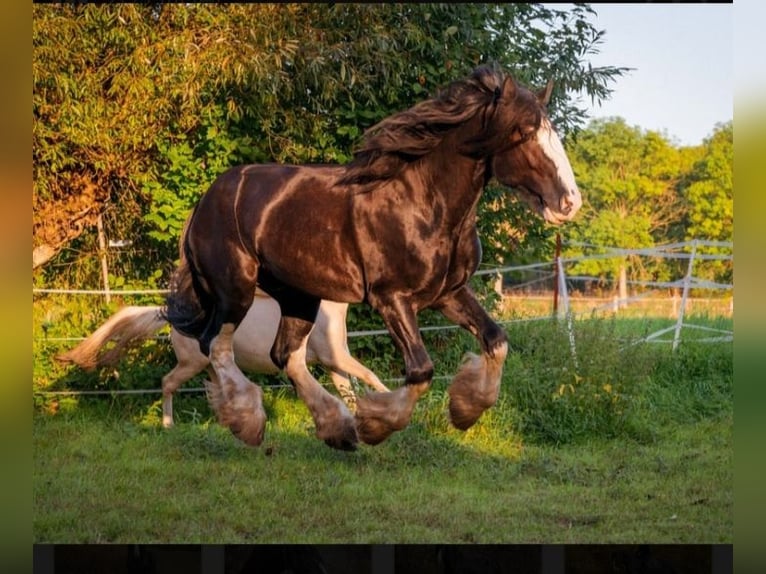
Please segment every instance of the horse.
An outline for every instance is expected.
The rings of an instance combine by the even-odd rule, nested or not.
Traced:
[[[429,387],[435,370],[420,334],[417,316],[422,309],[434,309],[475,336],[483,354],[470,354],[449,385],[449,420],[457,429],[468,429],[496,402],[508,345],[506,332],[484,311],[468,283],[482,257],[477,228],[477,207],[484,188],[493,178],[517,193],[538,214],[555,226],[573,219],[583,202],[566,152],[545,110],[554,84],[536,92],[522,85],[496,65],[481,65],[466,78],[453,81],[435,95],[388,117],[366,130],[352,160],[344,165],[249,164],[232,167],[217,177],[189,214],[179,245],[180,262],[173,276],[164,312],[172,327],[198,340],[214,371],[209,398],[220,422],[245,443],[255,446],[262,444],[266,419],[261,391],[235,366],[232,337],[247,312],[257,285],[278,301],[282,317],[270,357],[287,375],[315,421],[316,437],[335,449],[354,450],[360,442],[376,445],[409,424],[415,403]],[[355,415],[318,383],[306,368],[303,340],[310,334],[321,299],[368,304],[379,313],[404,360],[405,383],[390,392],[372,392],[359,398]]]
[[[321,301],[315,325],[306,342],[306,363],[320,362],[329,369],[332,382],[340,395],[352,411],[356,409],[356,397],[348,377],[356,377],[377,391],[389,391],[377,375],[350,355],[347,345],[346,321],[348,304],[329,301]],[[55,357],[58,361],[73,363],[86,370],[114,365],[132,345],[154,334],[167,324],[159,306],[126,306],[119,310],[76,347]],[[270,359],[269,350],[276,337],[280,316],[279,306],[275,300],[258,289],[251,306],[237,331],[233,341],[235,361],[242,368],[250,372],[270,374],[278,373],[279,369]],[[171,328],[170,339],[177,361],[176,366],[162,378],[162,424],[166,429],[173,425],[173,396],[178,388],[210,365],[208,357],[201,353],[197,341]],[[105,348],[111,342],[112,346]]]

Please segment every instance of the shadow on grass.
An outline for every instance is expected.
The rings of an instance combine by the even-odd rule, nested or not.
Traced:
[[[268,416],[265,439],[261,447],[251,447],[238,440],[228,430],[217,423],[203,396],[178,396],[175,401],[175,426],[167,430],[161,427],[160,398],[147,405],[145,396],[140,398],[121,396],[79,399],[77,405],[55,415],[36,413],[35,418],[43,424],[45,420],[55,425],[58,420],[65,428],[70,420],[84,429],[91,425],[95,434],[111,433],[115,442],[141,437],[143,446],[154,444],[157,456],[167,456],[175,460],[301,460],[307,463],[324,463],[356,467],[372,463],[379,468],[426,468],[441,472],[452,472],[457,467],[476,464],[484,465],[492,461],[507,468],[508,464],[518,460],[522,449],[521,438],[513,432],[512,425],[504,426],[502,421],[509,416],[505,400],[486,412],[476,425],[467,431],[460,431],[450,427],[446,413],[447,404],[446,393],[435,388],[417,405],[410,424],[379,445],[373,446],[360,443],[356,451],[348,452],[334,450],[315,437],[313,423],[307,409],[291,390],[265,390],[264,405]]]

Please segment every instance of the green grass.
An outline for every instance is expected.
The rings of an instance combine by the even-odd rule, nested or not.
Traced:
[[[304,432],[270,423],[266,441],[260,449],[245,448],[217,425],[182,424],[169,431],[144,427],[135,421],[101,417],[96,412],[71,416],[36,418],[34,428],[34,539],[36,543],[87,542],[249,543],[253,542],[370,543],[397,542],[641,542],[715,543],[732,541],[732,427],[730,418],[688,424],[666,432],[648,445],[625,439],[589,441],[563,448],[526,444],[520,437],[507,437],[502,447],[486,443],[484,424],[464,436],[427,435],[417,422],[378,447],[361,447],[357,453],[334,452]]]
[[[673,353],[668,345],[630,345],[652,325],[640,321],[576,320],[574,355],[564,323],[512,324],[507,328],[513,349],[507,360],[500,400],[467,433],[450,428],[446,416],[446,381],[438,380],[419,402],[410,425],[380,445],[348,453],[333,451],[315,438],[309,412],[290,390],[266,390],[268,421],[265,443],[258,449],[246,447],[215,422],[203,396],[179,394],[175,402],[177,427],[166,431],[159,426],[159,401],[150,395],[55,399],[36,394],[33,418],[33,530],[35,543],[86,542],[244,543],[255,542],[356,543],[548,543],[731,543],[733,536],[733,376],[731,343],[707,344],[684,343]],[[35,357],[35,388],[154,387],[166,366],[151,344],[113,371],[88,375],[58,368],[42,350]],[[428,344],[440,373],[451,373],[473,341],[463,333],[429,334]],[[381,375],[395,376],[399,361],[384,351],[373,366]]]

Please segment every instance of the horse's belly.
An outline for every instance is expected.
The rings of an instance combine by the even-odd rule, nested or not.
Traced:
[[[268,297],[256,296],[248,312],[234,333],[233,346],[235,361],[242,370],[264,373],[275,373],[279,371],[270,359],[270,350],[276,337],[281,315],[279,307],[276,301]]]

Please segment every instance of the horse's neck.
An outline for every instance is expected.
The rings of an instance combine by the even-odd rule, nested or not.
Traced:
[[[432,196],[433,201],[441,203],[446,213],[451,219],[451,228],[462,227],[467,219],[475,218],[476,209],[486,182],[487,162],[483,159],[473,159],[452,153],[439,155],[437,150],[434,157],[423,168],[423,177]]]

